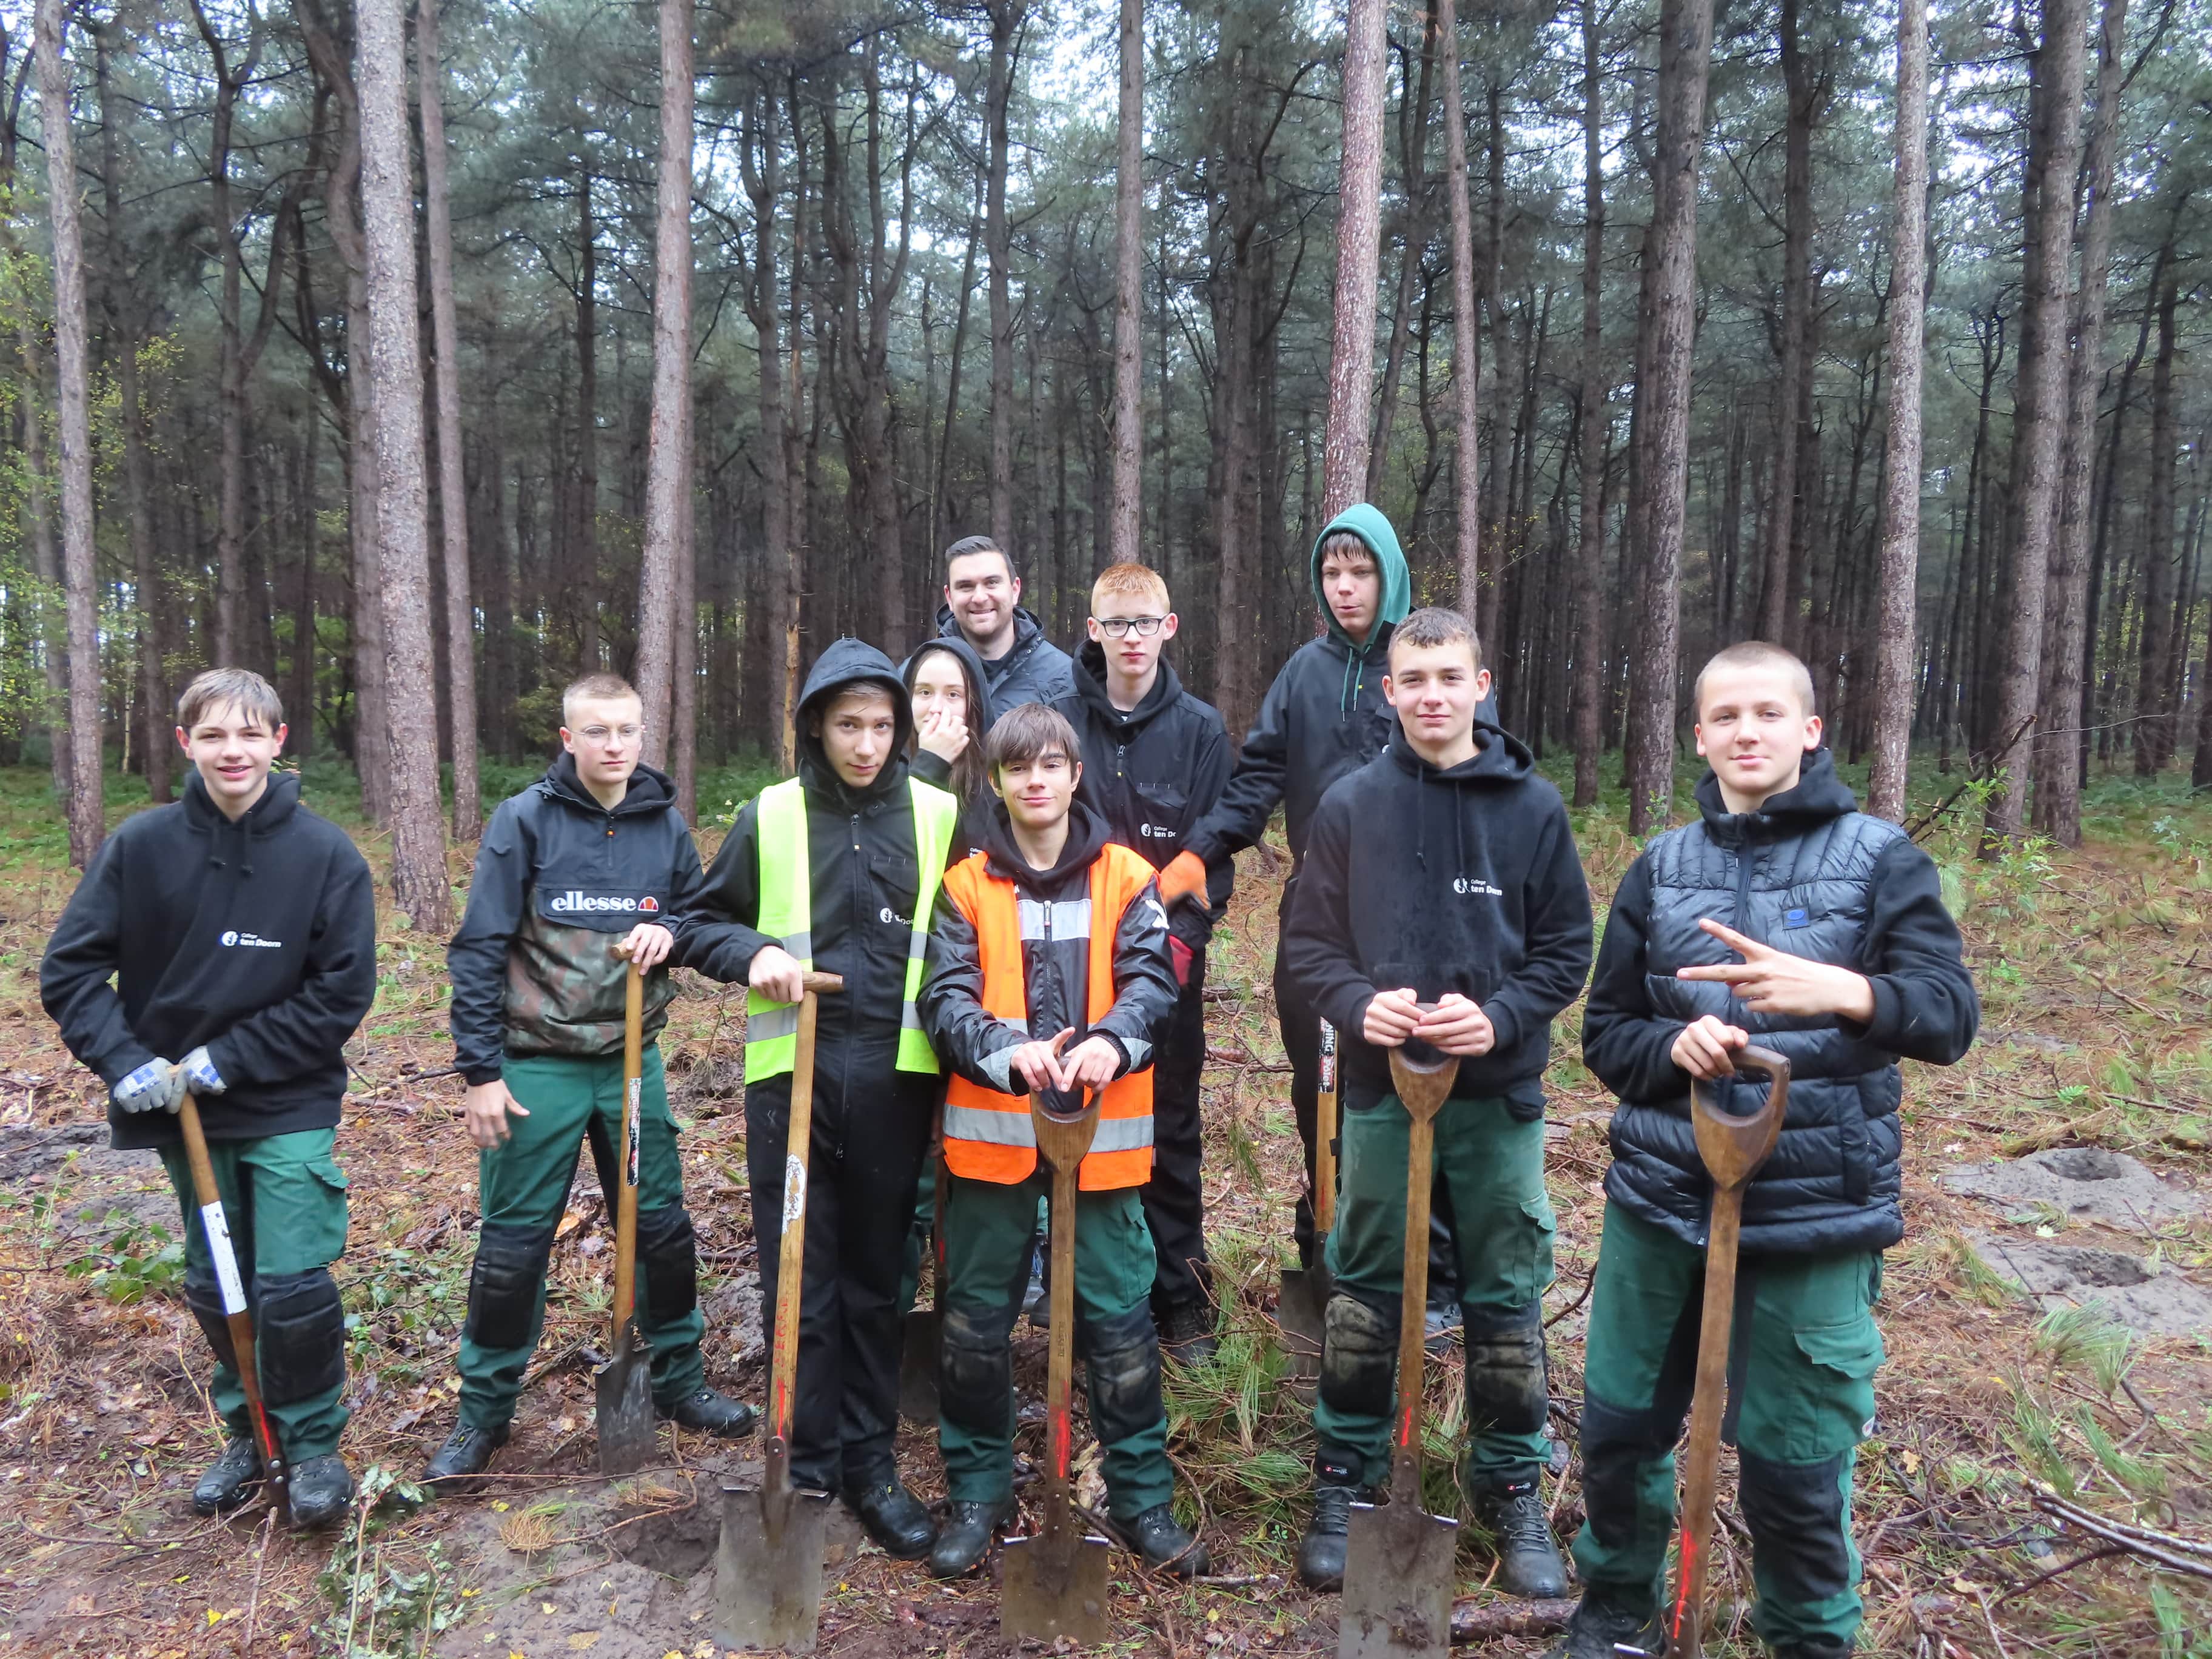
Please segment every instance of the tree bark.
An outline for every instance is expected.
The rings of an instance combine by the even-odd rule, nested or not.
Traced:
[[[1433,13],[1425,31],[1418,88],[1411,96],[1410,121],[1401,110],[1402,161],[1406,200],[1402,222],[1402,246],[1399,276],[1366,471],[1365,495],[1372,501],[1382,496],[1400,387],[1427,241],[1428,185],[1425,173],[1427,134],[1437,49]],[[1454,58],[1452,79],[1456,79],[1457,64]]]
[[[599,594],[600,574],[598,538],[599,474],[596,415],[598,397],[597,334],[597,295],[598,253],[589,160],[580,168],[577,195],[579,260],[574,308],[574,339],[578,364],[578,400],[571,548],[576,587],[571,596],[578,618],[579,674],[600,670],[602,641]]]
[[[422,141],[426,239],[431,298],[442,549],[453,793],[452,828],[455,841],[470,842],[482,832],[482,815],[478,773],[475,634],[459,395],[459,334],[454,292],[447,150],[443,123],[439,0],[422,0],[416,10],[417,71]]]
[[[2178,428],[2175,374],[2179,280],[2170,276],[2154,294],[2158,339],[2153,380],[2149,475],[2142,537],[2142,602],[2132,747],[2135,773],[2142,777],[2154,776],[2172,757],[2175,733],[2172,672],[2179,654],[2172,625],[2175,568],[2174,526]],[[2212,703],[2212,678],[2200,683],[2199,697]],[[2200,746],[2197,766],[2205,764]]]
[[[1892,279],[1887,321],[1890,379],[1875,690],[1874,740],[1868,811],[1901,823],[1905,810],[1912,718],[1922,460],[1922,368],[1926,287],[1926,209],[1928,40],[1926,0],[1899,0],[1892,234]]]
[[[417,281],[406,88],[404,0],[358,0],[356,76],[359,96],[367,299],[374,382],[378,543],[390,686],[412,688],[419,698],[434,682],[421,369],[416,311]],[[381,735],[389,756],[394,899],[412,930],[434,938],[449,932],[452,918],[435,746],[420,740],[416,720],[393,718]]]
[[[1450,257],[1454,319],[1453,390],[1455,420],[1455,473],[1456,587],[1460,613],[1472,621],[1479,615],[1480,584],[1480,469],[1479,420],[1480,349],[1471,209],[1469,204],[1463,99],[1455,0],[1439,0],[1434,21],[1443,58],[1447,194],[1451,239]],[[1594,82],[1587,95],[1593,103],[1596,96]]]
[[[1140,320],[1142,266],[1143,50],[1143,0],[1120,0],[1120,98],[1116,173],[1114,418],[1109,545],[1112,562],[1139,562],[1140,544],[1142,428],[1141,422],[1142,361]]]
[[[1698,172],[1711,42],[1711,0],[1664,0],[1662,12],[1654,212],[1644,258],[1654,263],[1646,363],[1650,382],[1643,412],[1650,434],[1638,483],[1644,497],[1638,648],[1632,663],[1628,769],[1632,834],[1640,837],[1667,821],[1671,810],[1680,632],[1680,575],[1686,507],[1688,419],[1694,338]]]
[[[1348,0],[1345,55],[1338,238],[1324,458],[1322,515],[1330,519],[1358,499],[1367,475],[1379,254],[1382,137],[1387,58],[1385,0]]]
[[[748,275],[746,304],[759,345],[757,403],[762,445],[763,566],[769,580],[754,602],[769,606],[771,617],[765,632],[774,659],[768,678],[769,709],[767,725],[780,767],[790,770],[798,672],[799,574],[791,535],[791,487],[782,380],[781,299],[778,279],[776,213],[781,151],[775,135],[776,98],[770,93],[749,96],[744,106],[740,148],[742,179],[754,212],[755,254]]]
[[[1779,46],[1787,98],[1784,148],[1784,263],[1782,299],[1782,343],[1776,417],[1778,447],[1761,592],[1760,636],[1780,643],[1796,632],[1796,619],[1789,611],[1794,527],[1802,520],[1801,467],[1810,447],[1807,413],[1814,299],[1810,257],[1814,225],[1810,149],[1812,137],[1826,94],[1826,76],[1814,76],[1806,64],[1799,37],[1799,0],[1780,0]]]
[[[58,426],[58,461],[63,537],[62,571],[68,642],[70,791],[67,799],[71,864],[86,868],[105,836],[99,647],[89,410],[87,294],[67,65],[63,58],[64,0],[37,0],[34,40],[49,176],[49,210],[52,235]]]
[[[1010,153],[1008,113],[1027,0],[988,0],[990,37],[986,105],[988,149],[986,210],[990,346],[991,429],[988,483],[989,532],[1003,549],[1014,547],[1013,454],[1014,362],[1010,286],[1011,238],[1006,201]]]
[[[1602,580],[1609,379],[1602,354],[1601,312],[1604,213],[1602,166],[1603,110],[1600,75],[1599,0],[1582,0],[1582,40],[1583,52],[1584,199],[1581,388],[1577,441],[1579,502],[1571,704],[1575,760],[1574,805],[1583,809],[1595,805],[1598,797],[1605,678],[1601,674],[1607,605]],[[1462,540],[1462,605],[1470,602],[1469,577],[1474,568]],[[1471,478],[1461,485],[1463,514],[1475,489]],[[1471,393],[1462,404],[1462,419],[1468,419]]]
[[[661,87],[653,324],[653,346],[645,525],[641,559],[635,684],[643,706],[645,759],[665,768],[672,751],[676,636],[687,620],[678,613],[681,572],[692,556],[689,538],[691,449],[690,323],[694,257],[690,222],[694,145],[693,0],[660,0],[659,9]]]
[[[2040,158],[2029,168],[2023,200],[2030,247],[2023,289],[2024,345],[2015,415],[2014,477],[2018,526],[2010,569],[2002,667],[1998,690],[1995,763],[2002,775],[1986,811],[1982,848],[1991,858],[2018,840],[2025,825],[2037,708],[2053,532],[2058,512],[2060,454],[2065,410],[2068,265],[2073,231],[2073,185],[2080,154],[2079,120],[2083,89],[2086,0],[2044,0],[2037,77],[2045,104]]]

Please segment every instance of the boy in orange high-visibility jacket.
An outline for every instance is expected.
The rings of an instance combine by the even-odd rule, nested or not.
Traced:
[[[940,1440],[951,1503],[930,1565],[939,1577],[970,1571],[1012,1510],[1014,1407],[1010,1337],[1027,1278],[1037,1204],[1050,1180],[1035,1147],[1030,1094],[1057,1112],[1075,1112],[1091,1090],[1101,1095],[1097,1135],[1080,1170],[1075,1219],[1075,1333],[1087,1361],[1091,1425],[1102,1445],[1111,1528],[1150,1565],[1191,1577],[1206,1571],[1206,1549],[1172,1519],[1158,1337],[1148,1306],[1156,1262],[1139,1198],[1152,1165],[1153,1044],[1177,1002],[1166,916],[1146,860],[1109,840],[1104,821],[1073,799],[1081,772],[1077,736],[1061,714],[1034,703],[1002,713],[990,731],[985,757],[999,802],[985,830],[985,848],[946,873],[932,930],[918,1012],[949,1073],[943,1147],[951,1177],[945,1218]]]

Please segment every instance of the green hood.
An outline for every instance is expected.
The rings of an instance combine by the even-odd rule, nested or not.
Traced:
[[[1327,525],[1315,542],[1310,559],[1310,582],[1332,636],[1352,648],[1352,642],[1337,623],[1322,589],[1321,575],[1322,545],[1334,532],[1348,532],[1360,538],[1377,560],[1383,582],[1377,623],[1396,624],[1403,621],[1413,607],[1409,569],[1395,531],[1381,511],[1366,502],[1357,502],[1346,508]]]

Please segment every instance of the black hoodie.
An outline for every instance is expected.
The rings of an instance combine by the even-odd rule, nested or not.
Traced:
[[[984,661],[957,629],[951,634],[936,636],[912,653],[898,667],[902,687],[915,657],[928,650],[948,651],[962,659],[981,700],[981,707],[968,710],[969,744],[979,753],[994,720],[988,676]],[[948,862],[956,863],[983,848],[990,816],[997,798],[987,783],[972,797],[961,802],[962,811]],[[910,765],[913,777],[957,795],[952,765],[926,748],[915,748]]]
[[[1285,971],[1318,1013],[1339,1029],[1344,1046],[1347,1108],[1367,1105],[1391,1090],[1386,1053],[1360,1039],[1367,1003],[1379,991],[1412,986],[1425,1001],[1455,991],[1480,1004],[1497,1031],[1489,1054],[1461,1060],[1453,1098],[1505,1097],[1518,1116],[1531,1120],[1542,1113],[1541,1076],[1549,1058],[1550,1022],[1578,995],[1591,962],[1593,913],[1564,804],[1552,784],[1535,774],[1528,749],[1498,727],[1477,720],[1475,757],[1445,771],[1436,770],[1402,742],[1330,787],[1313,815],[1305,863],[1282,943]]]
[[[639,764],[621,804],[608,811],[582,785],[572,756],[563,752],[537,783],[498,807],[482,838],[465,917],[447,948],[452,993],[450,1023],[464,1079],[473,1086],[501,1077],[504,1055],[597,1057],[622,1051],[627,962],[612,955],[612,944],[641,921],[658,921],[675,931],[700,882],[699,858],[666,773]],[[673,988],[665,963],[647,975],[645,1028],[647,1042],[661,1030]]]
[[[374,884],[367,865],[343,830],[301,805],[297,775],[272,774],[264,796],[234,823],[221,812],[196,771],[187,776],[181,801],[133,815],[105,842],[66,907],[45,952],[40,974],[42,1001],[72,1054],[111,1086],[155,1057],[178,1061],[203,1044],[227,1089],[200,1102],[202,1121],[210,1139],[251,1139],[337,1126],[348,1074],[341,1049],[372,1006],[376,983]],[[125,1114],[110,1105],[113,1145],[131,1149],[176,1145],[180,1133],[168,1113]]]
[[[1224,726],[1217,710],[1184,690],[1171,665],[1162,659],[1154,684],[1135,709],[1124,712],[1114,706],[1107,689],[1102,646],[1091,641],[1080,647],[1074,665],[1075,692],[1054,704],[1079,733],[1083,769],[1078,798],[1104,817],[1111,839],[1140,854],[1157,871],[1182,852],[1189,833],[1216,804],[1231,774],[1231,758]],[[1230,857],[1218,854],[1208,865],[1207,907],[1179,903],[1170,915],[1170,931],[1194,951],[1204,946],[1227,905],[1233,887],[1234,865]]]
[[[844,993],[819,1000],[817,1063],[831,1097],[842,1098],[842,1079],[864,1084],[888,1081],[894,1073],[920,875],[906,753],[913,719],[906,691],[888,657],[864,641],[844,637],[830,644],[809,672],[798,712],[799,773],[806,799],[812,966],[845,977]],[[696,905],[686,915],[678,951],[680,961],[726,983],[745,981],[754,955],[778,940],[756,927],[760,911],[758,802],[743,805],[707,876]],[[855,790],[839,777],[813,727],[815,720],[839,692],[859,686],[879,687],[890,693],[897,721],[890,757],[870,783]]]

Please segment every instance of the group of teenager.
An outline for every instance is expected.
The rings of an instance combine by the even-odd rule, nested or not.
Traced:
[[[563,696],[562,753],[487,826],[450,959],[453,1029],[479,1169],[480,1228],[460,1340],[459,1420],[423,1473],[431,1492],[466,1491],[507,1437],[544,1315],[547,1270],[583,1145],[613,1191],[628,974],[646,989],[636,1295],[659,1416],[718,1437],[748,1433],[757,1414],[706,1382],[695,1240],[657,1045],[679,965],[745,987],[744,1142],[764,1310],[799,1297],[793,1480],[840,1494],[881,1547],[949,1578],[977,1568],[1014,1509],[1013,1325],[1036,1299],[1042,1169],[1030,1111],[1100,1109],[1077,1187],[1073,1302],[1113,1533],[1154,1570],[1202,1575],[1208,1552],[1173,1516],[1162,1359],[1202,1367],[1215,1339],[1200,1183],[1205,957],[1241,851],[1284,809],[1291,854],[1273,984],[1309,1176],[1293,1232],[1309,1268],[1322,1023],[1338,1034],[1343,1113],[1303,1580],[1340,1588],[1351,1506],[1381,1496],[1393,1429],[1410,1118],[1393,1091],[1388,1051],[1410,1045],[1458,1061],[1435,1139],[1431,1334],[1462,1333],[1468,1431],[1459,1480],[1511,1594],[1560,1596],[1568,1581],[1540,1484],[1552,1452],[1544,1314],[1556,1229],[1543,1168],[1551,1024],[1589,987],[1583,1058],[1619,1102],[1586,1342],[1579,1606],[1559,1654],[1663,1653],[1661,1588],[1698,1328],[1709,1188],[1690,1126],[1692,1079],[1747,1110],[1765,1085],[1735,1075],[1735,1055],[1754,1040],[1792,1062],[1786,1125],[1745,1200],[1731,1418],[1764,1641],[1790,1659],[1848,1654],[1860,1617],[1849,1517],[1855,1448],[1872,1430],[1881,1251],[1899,1239],[1899,1058],[1950,1064],[1972,1041],[1978,1003],[1931,861],[1893,824],[1861,814],[1825,747],[1805,665],[1758,641],[1722,650],[1697,680],[1698,819],[1654,837],[1620,885],[1591,978],[1593,914],[1566,809],[1524,744],[1496,724],[1480,642],[1456,612],[1413,607],[1408,568],[1388,520],[1361,504],[1324,528],[1310,567],[1326,629],[1283,665],[1240,751],[1164,657],[1178,623],[1160,575],[1130,563],[1101,574],[1073,659],[1043,637],[1005,549],[977,536],[948,549],[940,629],[902,663],[848,638],[814,661],[795,714],[798,773],[745,803],[704,869],[665,775],[641,762],[641,705],[619,678],[588,673]],[[88,869],[46,952],[41,990],[70,1050],[108,1083],[115,1143],[159,1149],[191,1221],[198,1209],[167,1109],[198,1098],[256,1321],[260,1389],[289,1460],[295,1522],[327,1523],[346,1506],[343,1310],[329,1268],[345,1246],[345,1179],[332,1158],[351,1035],[376,988],[373,890],[361,855],[271,768],[285,734],[276,693],[253,674],[214,670],[180,700],[178,737],[195,764],[181,803],[126,820]],[[943,1510],[916,1499],[895,1462],[902,1312],[914,1291],[916,1228],[935,1218]],[[230,1437],[194,1493],[204,1514],[236,1507],[262,1472],[204,1240],[187,1224],[186,1298],[216,1354],[210,1397]],[[842,976],[818,1006],[803,1285],[777,1282],[803,979]]]

